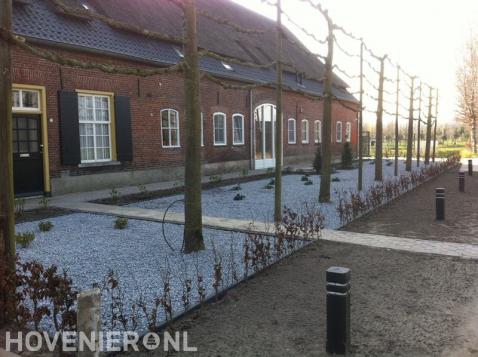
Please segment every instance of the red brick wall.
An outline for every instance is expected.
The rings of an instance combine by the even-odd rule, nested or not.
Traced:
[[[54,119],[48,126],[50,168],[52,177],[58,176],[62,170],[70,170],[71,174],[88,174],[108,170],[142,169],[175,166],[182,166],[185,140],[184,101],[183,79],[180,74],[159,75],[145,78],[114,74],[107,74],[94,70],[86,70],[60,66],[34,56],[15,47],[12,53],[13,73],[13,83],[46,86],[48,118]],[[66,167],[61,166],[57,91],[75,89],[103,91],[131,97],[131,102],[133,133],[133,162],[116,167],[100,168],[88,168]],[[204,118],[204,147],[202,151],[203,163],[244,160],[250,160],[250,108],[265,103],[275,103],[275,90],[266,88],[253,89],[251,104],[249,90],[225,90],[216,84],[204,79],[201,84],[201,99]],[[296,156],[311,157],[317,148],[314,139],[314,120],[322,120],[322,101],[306,98],[297,93],[285,92],[284,97],[284,156]],[[178,110],[180,117],[180,148],[161,148],[161,131],[160,110],[168,108]],[[147,68],[149,66],[132,61],[73,51],[62,50],[61,54],[81,60]],[[214,146],[212,118],[214,112],[224,112],[227,116],[227,146]],[[333,119],[343,121],[343,136],[345,142],[345,123],[348,119],[352,124],[352,146],[355,152],[356,144],[356,117],[355,113],[335,103],[333,110]],[[244,114],[244,128],[245,144],[241,146],[232,144],[232,117],[234,113]],[[287,120],[290,116],[297,120],[297,143],[293,145],[287,143]],[[302,144],[300,139],[301,129],[301,121],[304,117],[309,120],[309,144]],[[333,147],[339,154],[343,144],[335,144],[335,122],[332,126]]]

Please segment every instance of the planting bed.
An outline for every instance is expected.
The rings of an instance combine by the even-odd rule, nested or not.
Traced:
[[[271,179],[264,179],[240,184],[241,190],[235,191],[233,186],[220,187],[203,191],[202,199],[203,215],[208,216],[240,219],[254,221],[271,222],[273,217],[274,193],[273,185],[266,188]],[[318,199],[320,184],[320,175],[312,175],[308,178],[314,183],[308,186],[301,179],[303,175],[283,175],[283,195],[282,199],[283,205],[296,211],[300,211],[304,204],[317,207],[325,217],[324,224],[325,228],[336,229],[343,226],[337,210],[341,191],[357,190],[357,169],[353,170],[341,170],[331,176],[338,179],[337,183],[332,181],[331,192],[331,202],[326,204],[318,204]],[[183,194],[140,202],[130,205],[135,207],[165,210],[175,201],[183,199]],[[365,190],[375,185],[374,176],[375,165],[370,162],[363,162],[363,184]],[[383,160],[383,176],[384,180],[393,178],[394,172],[393,161]],[[183,202],[176,202],[171,206],[170,211],[177,212],[183,212]],[[404,161],[399,161],[399,174],[406,174]],[[242,200],[233,200],[238,193],[244,196]],[[414,161],[413,166],[414,171],[420,170]]]
[[[472,244],[478,245],[478,175],[465,177],[465,193],[459,192],[457,170],[450,170],[431,182],[418,187],[412,194],[403,196],[395,200],[390,204],[352,222],[343,228],[346,230],[356,232],[412,238]],[[435,221],[435,190],[438,186],[446,189],[446,199],[445,220],[440,222]]]
[[[29,247],[18,249],[21,261],[37,260],[46,267],[55,264],[60,270],[65,269],[73,281],[75,289],[80,291],[91,288],[94,283],[102,287],[109,272],[113,270],[119,282],[119,288],[112,292],[107,290],[103,290],[102,315],[104,327],[108,328],[115,324],[112,318],[115,313],[111,309],[112,295],[121,298],[127,318],[134,316],[130,308],[136,303],[138,324],[135,329],[130,320],[127,328],[144,331],[149,324],[157,326],[167,319],[207,298],[231,286],[255,272],[264,268],[306,244],[301,241],[289,242],[278,251],[275,238],[248,235],[208,229],[204,231],[206,250],[195,254],[185,255],[181,254],[183,226],[167,224],[164,228],[167,241],[162,237],[162,224],[143,221],[130,220],[125,230],[114,229],[115,217],[89,214],[72,214],[50,219],[54,226],[50,232],[39,232],[38,222],[29,222],[16,225],[17,233],[33,231],[37,237]],[[144,302],[148,315],[152,313],[156,298],[163,298],[165,303],[158,306],[158,315],[156,320],[146,319],[141,307]],[[46,328],[52,328],[49,322],[45,317],[43,323]],[[190,280],[190,292],[185,294],[186,284]],[[268,245],[268,249],[259,249],[261,244]],[[115,328],[122,328],[118,323]],[[198,278],[203,280],[198,284]]]
[[[474,356],[478,348],[478,333],[476,327],[478,316],[478,283],[476,279],[478,268],[476,261],[433,255],[419,254],[323,241],[319,241],[290,256],[247,283],[230,292],[223,303],[206,306],[198,316],[190,316],[173,326],[178,330],[187,330],[191,345],[197,347],[199,356],[328,356],[325,352],[326,330],[326,297],[325,270],[331,266],[344,266],[351,269],[351,356]],[[167,356],[164,352],[156,351],[153,356]],[[145,352],[143,356],[152,356]]]

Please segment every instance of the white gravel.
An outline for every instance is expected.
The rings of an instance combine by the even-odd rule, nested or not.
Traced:
[[[231,190],[235,185],[216,188],[203,191],[202,198],[203,215],[208,216],[241,219],[254,221],[271,222],[273,218],[274,194],[274,189],[264,189],[270,179],[265,179],[241,184],[241,191],[235,191]],[[309,176],[314,185],[305,185],[301,180],[302,175],[289,175],[283,176],[283,183],[282,204],[296,211],[300,210],[305,203],[317,206],[325,217],[325,228],[336,229],[341,226],[340,220],[336,210],[338,199],[336,192],[350,189],[355,190],[357,185],[358,168],[351,170],[341,170],[331,176],[340,178],[340,182],[332,182],[331,191],[331,202],[326,204],[319,204],[318,200],[320,185],[320,175]],[[130,204],[134,207],[165,210],[172,202],[183,198],[183,194]],[[363,162],[363,186],[365,190],[374,184],[374,175],[375,165],[370,162]],[[383,179],[392,178],[394,174],[394,165],[387,166],[387,160],[383,161]],[[183,212],[183,204],[179,202],[174,204],[169,210],[175,212]],[[402,159],[399,163],[399,174],[405,174],[405,164]],[[234,196],[238,193],[245,195],[244,199],[240,201],[234,201]],[[413,170],[417,169],[415,160],[413,164]]]
[[[243,250],[246,239],[244,234],[208,229],[204,231],[206,250],[192,255],[181,255],[183,226],[165,224],[166,235],[174,250],[169,248],[162,236],[162,224],[154,222],[130,220],[125,230],[114,230],[115,217],[89,214],[73,214],[49,219],[55,226],[50,232],[39,232],[38,222],[21,223],[16,226],[17,232],[33,231],[37,239],[27,248],[17,248],[22,261],[36,260],[47,266],[54,264],[61,269],[66,269],[73,280],[76,289],[80,291],[91,288],[94,283],[102,284],[109,271],[114,271],[118,276],[126,310],[142,296],[150,310],[155,298],[161,297],[166,276],[170,275],[171,296],[174,315],[184,310],[182,299],[184,280],[192,279],[191,306],[199,302],[197,283],[198,272],[203,277],[206,296],[213,296],[215,252],[222,262],[223,278],[220,290],[227,288],[251,273],[244,273]],[[270,222],[272,218],[274,190],[263,188],[271,180],[266,179],[241,184],[242,190],[233,192],[230,186],[203,191],[203,214],[208,216],[225,217]],[[283,177],[283,204],[295,210],[300,210],[304,203],[318,205],[317,200],[321,176],[309,176],[314,185],[306,186],[301,180],[301,175],[288,175]],[[341,180],[332,184],[332,202],[318,206],[325,217],[325,227],[336,228],[341,225],[336,211],[337,199],[335,191],[356,189],[357,170],[343,170],[333,174]],[[147,208],[164,209],[172,202],[181,199],[182,194],[170,197],[137,203],[132,206]],[[104,328],[111,328],[110,297],[104,293],[102,315]],[[374,164],[364,162],[364,188],[370,187],[374,182]],[[383,163],[384,178],[393,177],[393,165],[389,166]],[[157,323],[165,322],[165,312],[159,308]],[[239,193],[246,196],[243,201],[233,201],[234,196]],[[172,207],[173,211],[181,212],[183,208],[181,202]],[[147,321],[142,317],[139,330],[145,331]],[[403,160],[400,164],[400,172],[405,173]],[[297,248],[306,244],[301,242]]]
[[[134,301],[142,295],[150,307],[155,298],[162,295],[163,282],[169,271],[173,312],[177,313],[184,310],[182,301],[183,283],[187,278],[192,280],[191,306],[199,302],[199,296],[197,292],[197,270],[203,277],[207,296],[214,295],[214,268],[215,256],[213,252],[213,245],[222,261],[223,277],[221,290],[234,284],[233,270],[241,281],[244,277],[243,250],[245,234],[206,229],[204,233],[206,250],[194,254],[184,255],[179,253],[182,245],[183,226],[169,224],[165,225],[165,234],[175,251],[170,249],[162,237],[162,224],[154,222],[131,220],[125,230],[113,229],[115,217],[89,214],[73,214],[49,219],[55,226],[50,232],[39,232],[38,222],[21,223],[16,226],[17,232],[33,231],[37,237],[28,248],[17,248],[22,261],[36,260],[47,266],[54,264],[61,269],[66,269],[73,281],[76,289],[80,291],[91,288],[94,283],[102,283],[111,269],[118,275],[126,307],[131,307]],[[105,294],[103,298],[103,327],[110,327],[109,297]],[[165,321],[165,312],[160,308],[158,322]],[[142,318],[140,331],[145,329],[146,321]]]

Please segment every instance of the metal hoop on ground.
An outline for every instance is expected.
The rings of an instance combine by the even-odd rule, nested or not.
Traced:
[[[172,206],[177,203],[182,202],[184,203],[184,199],[178,199],[180,200],[176,200],[169,204],[164,213],[162,221],[162,232],[163,238],[166,243],[171,250],[174,251],[173,247],[171,245],[167,239],[165,233],[164,227],[167,213]],[[182,252],[184,245],[184,239],[183,242],[181,250]]]

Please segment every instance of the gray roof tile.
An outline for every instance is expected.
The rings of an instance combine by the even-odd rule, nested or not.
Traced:
[[[98,21],[78,19],[58,13],[47,0],[32,0],[28,5],[18,5],[14,6],[13,29],[16,34],[54,44],[69,45],[166,65],[177,63],[181,58],[176,51],[177,45],[159,41],[132,33],[118,30]],[[171,8],[171,2],[163,0],[141,0],[141,4],[149,5],[143,11],[156,12],[152,14],[141,13],[139,9],[136,14],[130,14],[138,0],[119,1],[107,0],[90,0],[86,2],[97,11],[122,21],[133,19],[137,21],[136,25],[177,36],[182,25],[181,18],[177,18],[179,10]],[[201,46],[225,55],[249,61],[262,58],[274,48],[274,39],[258,38],[254,35],[244,36],[223,25],[219,25],[207,19],[200,19],[198,26],[200,35],[199,42]],[[233,64],[233,71],[227,70],[220,61],[207,57],[201,60],[201,68],[211,73],[228,78],[251,82],[274,82],[276,76],[274,69],[259,69]],[[267,19],[227,0],[200,0],[197,5],[217,16],[226,16],[227,11],[234,11],[236,21],[252,28],[269,28],[275,24]],[[286,45],[285,60],[292,60],[295,65],[310,76],[320,76],[323,70],[323,65],[319,60],[310,64],[311,58],[292,47]],[[297,83],[295,74],[284,72],[284,82],[287,86],[313,94],[322,94],[323,84],[312,80],[304,80],[302,86]],[[336,89],[335,95],[346,100],[356,100],[353,96],[345,91]],[[164,24],[156,25],[162,21],[153,21],[157,18],[151,15],[160,16],[164,20]],[[248,48],[247,52],[236,43],[239,42]],[[74,4],[76,0],[69,0]],[[337,79],[342,84],[341,80]]]

